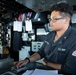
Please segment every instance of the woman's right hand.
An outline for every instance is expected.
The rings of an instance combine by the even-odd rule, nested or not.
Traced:
[[[17,69],[27,64],[29,62],[26,58],[26,60],[22,60],[16,63],[15,66]]]

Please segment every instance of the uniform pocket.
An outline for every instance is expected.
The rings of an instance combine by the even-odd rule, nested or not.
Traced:
[[[66,56],[65,52],[59,51],[57,51],[58,55],[57,56],[57,62],[61,64],[63,64],[65,61]]]

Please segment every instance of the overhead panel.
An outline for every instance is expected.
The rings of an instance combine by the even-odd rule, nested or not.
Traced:
[[[50,10],[50,8],[53,4],[62,2],[66,2],[70,4],[71,5],[76,5],[76,0],[15,0],[18,2],[21,4],[22,4],[27,7],[37,12],[41,12]]]
[[[51,5],[57,2],[59,0],[53,1],[55,0],[47,0],[49,1],[45,0],[15,0],[18,2],[21,4],[22,4],[27,7],[37,12],[41,12],[49,10]]]

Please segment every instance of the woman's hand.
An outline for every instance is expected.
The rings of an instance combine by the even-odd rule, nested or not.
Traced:
[[[26,60],[22,60],[16,63],[15,66],[17,69],[27,64],[29,62],[26,58]]]
[[[47,65],[47,61],[44,59],[42,63],[44,64],[42,65]]]

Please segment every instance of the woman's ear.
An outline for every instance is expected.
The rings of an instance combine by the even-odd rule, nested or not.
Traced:
[[[68,17],[66,17],[65,21],[66,19],[65,23],[69,23],[70,22],[70,18]]]

